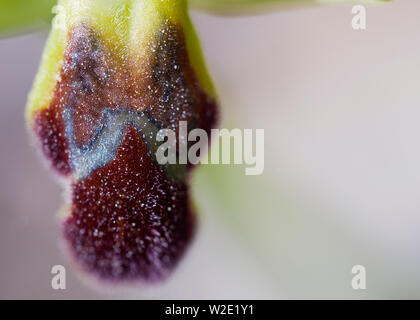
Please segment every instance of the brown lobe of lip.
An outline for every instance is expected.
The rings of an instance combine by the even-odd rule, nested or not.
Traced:
[[[189,207],[188,191],[186,184],[167,181],[163,172],[148,158],[145,145],[134,128],[129,127],[114,159],[82,181],[76,182],[72,187],[72,199],[71,216],[65,221],[64,228],[65,237],[70,242],[70,249],[84,269],[97,275],[101,278],[111,280],[115,279],[126,280],[138,278],[151,281],[163,278],[172,270],[182,255],[193,234],[194,218]]]
[[[151,160],[140,134],[134,127],[126,127],[124,133],[124,139],[118,147],[114,158],[102,167],[92,171],[86,178],[73,182],[70,213],[64,223],[64,234],[70,245],[70,250],[85,269],[105,279],[136,279],[154,280],[164,278],[177,264],[192,236],[194,227],[194,217],[189,206],[188,188],[185,182],[169,181],[162,170]],[[63,65],[53,98],[48,108],[35,114],[34,130],[42,144],[43,153],[50,161],[54,169],[67,176],[71,171],[68,142],[63,121],[63,109],[68,108],[72,113],[72,124],[74,137],[79,147],[87,146],[98,127],[102,126],[102,116],[105,109],[123,108],[134,111],[146,111],[160,127],[178,130],[178,122],[184,120],[188,122],[189,129],[200,127],[208,132],[215,124],[217,116],[215,101],[202,90],[189,61],[182,28],[171,24],[163,24],[156,37],[156,51],[146,71],[138,76],[132,69],[132,64],[115,57],[90,27],[82,23],[70,31]]]

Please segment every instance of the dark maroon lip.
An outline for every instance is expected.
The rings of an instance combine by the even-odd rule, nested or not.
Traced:
[[[71,185],[71,204],[68,214],[63,222],[63,232],[73,257],[84,270],[103,279],[115,281],[130,280],[154,281],[163,279],[170,274],[183,255],[194,234],[195,217],[191,209],[187,180],[189,175],[177,180],[171,179],[151,157],[148,143],[143,137],[151,127],[172,129],[178,133],[179,121],[187,121],[189,129],[200,128],[209,132],[216,122],[216,103],[202,89],[190,64],[182,27],[164,22],[156,33],[153,56],[146,62],[143,74],[139,75],[132,64],[113,54],[90,27],[84,23],[77,25],[70,31],[62,69],[49,107],[35,114],[34,129],[44,155],[54,170],[66,177]],[[111,142],[107,150],[104,141]],[[192,169],[192,165],[186,165],[186,170]],[[151,125],[142,127],[140,123]],[[109,123],[114,120],[114,127]]]
[[[163,173],[150,159],[146,154],[146,148],[136,130],[130,126],[126,131],[115,158],[103,167],[95,171],[86,178],[72,185],[72,214],[64,223],[65,238],[70,242],[73,254],[85,269],[98,275],[102,278],[127,280],[140,277],[145,280],[153,280],[165,277],[178,262],[193,235],[194,217],[190,209],[187,184],[168,181]]]

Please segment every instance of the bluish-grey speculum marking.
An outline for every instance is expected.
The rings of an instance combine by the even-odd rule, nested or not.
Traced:
[[[73,132],[73,119],[70,107],[63,110],[63,119],[65,126],[65,133],[69,142],[70,160],[76,179],[80,180],[89,176],[91,172],[104,166],[115,157],[117,150],[123,139],[125,130],[129,126],[134,127],[142,137],[145,144],[153,161],[156,161],[155,156],[156,151],[163,142],[157,141],[156,136],[160,129],[149,117],[145,112],[136,112],[124,109],[115,109],[117,110],[104,109],[102,112],[103,123],[96,129],[94,134],[87,145],[80,147],[77,144],[75,136]],[[167,164],[161,166],[169,178],[178,180],[182,178],[186,170],[186,166],[177,164]]]

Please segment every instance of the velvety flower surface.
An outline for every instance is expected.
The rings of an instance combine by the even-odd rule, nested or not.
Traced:
[[[109,280],[158,280],[167,276],[177,263],[191,239],[195,225],[188,192],[187,173],[191,166],[187,164],[168,170],[157,163],[154,153],[157,147],[156,132],[161,128],[172,129],[179,135],[179,121],[187,121],[188,129],[201,128],[208,132],[216,123],[216,106],[214,92],[203,62],[197,39],[187,14],[185,1],[177,0],[126,0],[74,1],[64,0],[59,2],[56,16],[34,87],[30,95],[27,108],[27,121],[37,144],[53,170],[61,176],[71,191],[63,222],[63,232],[72,254],[83,270]]]

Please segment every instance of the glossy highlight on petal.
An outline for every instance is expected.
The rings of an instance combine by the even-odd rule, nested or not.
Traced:
[[[216,125],[217,113],[214,92],[202,61],[201,53],[186,11],[185,2],[176,0],[124,1],[75,1],[61,0],[60,23],[55,22],[27,108],[28,124],[40,149],[54,171],[65,178],[71,192],[67,211],[63,223],[63,233],[71,253],[83,270],[102,279],[115,281],[132,280],[152,281],[163,279],[173,270],[190,242],[194,232],[195,220],[190,204],[187,175],[192,166],[187,164],[170,171],[156,162],[154,153],[157,148],[156,133],[163,128],[179,132],[179,121],[188,122],[188,129],[201,128],[208,132]]]

